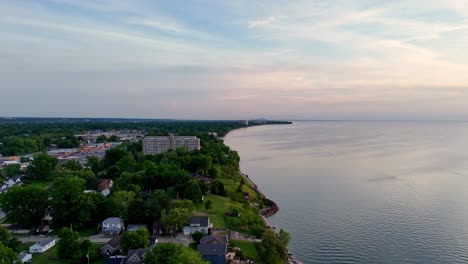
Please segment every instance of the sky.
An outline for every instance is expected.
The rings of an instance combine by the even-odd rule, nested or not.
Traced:
[[[235,0],[157,0],[151,1],[123,0],[0,0],[0,116],[94,117],[170,118],[185,119],[245,119],[263,117],[274,119],[415,119],[468,120],[468,0],[407,0],[403,1],[359,0],[277,0],[267,1]]]

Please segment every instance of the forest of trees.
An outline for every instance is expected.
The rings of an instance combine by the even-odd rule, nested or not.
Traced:
[[[34,184],[20,187],[16,186],[0,196],[0,206],[6,214],[6,222],[19,224],[26,228],[34,228],[40,223],[45,211],[52,208],[53,228],[61,230],[59,236],[76,248],[84,248],[94,250],[85,240],[80,240],[74,230],[94,228],[107,217],[122,217],[125,223],[151,225],[157,220],[161,221],[169,235],[175,234],[190,217],[196,205],[200,204],[208,191],[215,195],[225,196],[229,194],[231,199],[242,202],[242,187],[243,181],[239,175],[239,155],[223,143],[222,139],[207,133],[214,132],[222,136],[232,129],[242,127],[239,122],[211,121],[207,122],[133,122],[111,123],[97,122],[2,124],[0,131],[0,151],[5,154],[17,154],[40,151],[60,136],[60,140],[69,140],[72,145],[77,143],[69,136],[88,129],[142,129],[149,135],[165,135],[170,132],[177,134],[195,135],[201,139],[201,149],[193,151],[181,148],[156,155],[145,155],[142,151],[141,142],[137,143],[124,142],[119,146],[107,150],[103,158],[90,157],[85,167],[74,160],[61,165],[58,160],[45,154],[36,154],[25,172],[29,181],[45,181],[51,183],[45,188]],[[242,215],[235,213],[225,219],[229,229],[241,229],[246,232],[261,238],[267,228],[254,209],[246,204]],[[85,193],[84,190],[94,189],[96,179],[113,179],[114,185],[110,196],[106,197],[96,192]],[[283,253],[277,251],[282,249],[286,239],[282,236],[259,248],[262,252],[269,250],[276,250],[280,259],[284,257]],[[123,236],[124,250],[132,249],[139,240],[138,233]],[[226,191],[221,179],[241,182],[235,194]],[[209,186],[193,177],[189,173],[197,173],[209,176],[212,180]],[[84,257],[64,252],[62,258],[75,262]],[[166,263],[156,258],[146,263]],[[177,248],[163,248],[153,251],[164,250],[182,250]],[[182,251],[188,256],[194,253]],[[73,230],[65,229],[72,226]]]

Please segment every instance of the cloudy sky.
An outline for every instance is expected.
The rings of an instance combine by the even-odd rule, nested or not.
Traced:
[[[0,0],[0,116],[121,117],[211,119],[239,119],[259,117],[295,119],[468,119],[468,0],[407,0],[403,1],[355,0],[289,0],[267,1],[235,0],[171,0],[149,1],[121,0]]]

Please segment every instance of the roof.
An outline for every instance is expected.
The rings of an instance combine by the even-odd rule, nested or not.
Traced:
[[[105,264],[124,264],[126,261],[126,256],[122,256],[118,255],[119,256],[112,256],[106,259]]]
[[[34,245],[37,245],[41,247],[45,246],[54,241],[56,240],[53,238],[47,237],[45,238],[44,238],[41,240],[35,243]]]
[[[204,235],[200,241],[200,244],[226,244],[227,242],[227,237],[225,236],[220,236],[206,235],[205,237]]]
[[[226,253],[227,248],[227,244],[199,244],[197,248],[198,252],[202,255],[225,255]]]
[[[123,222],[123,220],[121,218],[117,217],[110,217],[106,219],[101,223],[106,224],[122,224]]]
[[[19,253],[17,257],[18,257],[18,259],[22,260],[24,258],[28,255],[32,255],[31,254],[26,252],[27,251],[23,251]]]
[[[110,184],[112,180],[113,179],[97,179],[96,182],[96,188],[98,191],[102,191],[109,188]]]
[[[189,224],[192,225],[197,225],[206,227],[208,226],[209,218],[205,216],[199,216],[195,217],[191,217],[189,221]]]
[[[120,235],[116,235],[118,236],[115,236],[105,244],[108,245],[115,249],[116,248],[120,245],[121,236]]]
[[[135,250],[129,250],[127,255],[127,259],[130,259],[133,255],[137,255],[140,259],[142,259],[144,254],[145,254],[147,250],[145,249],[137,249]]]

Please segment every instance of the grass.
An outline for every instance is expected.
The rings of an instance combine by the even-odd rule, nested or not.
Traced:
[[[53,183],[54,182],[50,180],[38,179],[24,178],[23,181],[27,186],[33,186],[43,188],[45,188]]]
[[[96,227],[92,227],[90,228],[89,228],[77,231],[80,235],[82,237],[87,237],[97,234],[97,229]]]
[[[33,254],[33,256],[32,263],[37,264],[48,264],[46,263],[53,264],[57,264],[70,263],[70,262],[65,260],[61,260],[57,258],[57,246],[55,246],[42,254]],[[103,264],[104,262],[104,258],[100,257],[99,258],[95,260],[90,262],[90,264]]]
[[[231,208],[236,208],[240,212],[246,211],[243,208],[243,204],[233,201],[229,198],[216,195],[205,195],[204,201],[211,200],[212,204],[212,208],[208,210],[205,209],[205,203],[201,203],[196,206],[195,210],[198,212],[202,212],[207,213],[210,218],[210,222],[212,222],[215,228],[222,229],[226,229],[226,224],[224,219],[224,215],[226,211],[227,211]]]
[[[258,263],[264,263],[260,261],[262,260],[258,254],[255,244],[250,242],[240,241],[230,240],[230,244],[231,244],[240,248],[244,255],[250,259],[254,260]]]

